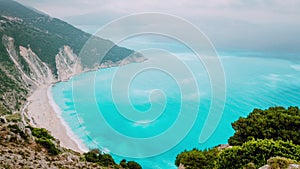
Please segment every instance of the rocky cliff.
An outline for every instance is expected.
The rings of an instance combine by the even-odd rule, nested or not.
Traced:
[[[140,62],[146,59],[144,57],[132,50],[117,46],[113,42],[86,33],[61,20],[57,19],[28,8],[14,1],[8,0],[0,0],[0,36],[1,40],[0,47],[0,80],[3,84],[0,88],[0,111],[2,114],[11,113],[15,111],[20,111],[29,93],[42,84],[49,84],[58,81],[64,81],[75,75],[79,74],[83,72],[97,69],[126,64],[133,62]],[[100,47],[92,50],[87,50],[81,55],[78,54],[88,41]]]

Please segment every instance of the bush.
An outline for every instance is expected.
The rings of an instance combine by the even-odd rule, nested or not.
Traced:
[[[127,161],[124,159],[123,158],[120,162],[120,166],[123,168],[127,168]]]
[[[287,167],[291,164],[294,164],[298,163],[294,160],[288,159],[289,158],[279,157],[274,157],[270,158],[267,162],[269,166],[271,166],[272,169],[284,169],[289,168]]]
[[[282,107],[272,107],[266,110],[255,109],[245,118],[239,118],[236,122],[232,123],[232,126],[235,131],[234,135],[228,140],[230,145],[241,145],[245,142],[254,139],[252,138],[259,139],[268,139],[288,141],[292,141],[296,144],[300,144],[300,111],[298,107],[290,107],[286,109]]]
[[[101,151],[97,149],[94,149],[86,153],[84,153],[84,158],[85,156],[86,161],[96,163],[103,166],[109,166],[116,165],[116,164],[111,155],[102,153]]]
[[[45,128],[35,128],[30,126],[26,126],[26,127],[31,129],[32,133],[33,136],[36,137],[36,142],[41,145],[45,148],[47,149],[47,150],[50,155],[57,155],[61,152],[56,146],[53,142],[54,140],[55,142],[55,138],[51,135],[49,133]]]
[[[188,169],[200,169],[198,168],[212,169],[216,167],[217,155],[218,157],[219,150],[216,148],[213,149],[207,150],[202,151],[197,149],[194,149],[190,151],[185,151],[179,154],[176,158],[175,165],[178,166],[181,164],[182,164]]]
[[[269,158],[276,156],[284,157],[289,158],[295,160],[300,160],[300,146],[294,144],[290,142],[286,142],[279,140],[277,141],[265,139],[266,140],[252,140],[245,143],[241,146],[234,146],[230,148],[224,150],[219,154],[218,163],[218,167],[220,168],[232,169],[241,168],[250,162],[254,163],[256,167],[264,166]]]
[[[249,163],[242,168],[244,169],[256,169],[256,167],[254,163],[251,162]]]
[[[5,117],[8,122],[20,122],[21,120],[21,115],[18,113],[14,113],[12,114],[6,115],[6,117]]]
[[[96,149],[94,149],[86,153],[84,153],[84,158],[85,156],[86,161],[95,163],[99,161],[99,157],[101,153],[100,154],[100,150]]]
[[[36,142],[45,147],[50,155],[58,155],[60,152],[61,151],[57,148],[56,147],[54,143],[50,140],[45,138],[38,138],[37,137]]]
[[[45,128],[38,128],[28,127],[31,129],[32,133],[32,135],[38,138],[43,138],[47,139],[54,140],[54,137],[51,135],[49,133]]]
[[[128,161],[127,164],[127,168],[130,169],[142,169],[142,167],[137,163],[133,161]]]
[[[100,164],[104,166],[111,166],[116,164],[111,155],[107,154],[102,154],[100,161]]]

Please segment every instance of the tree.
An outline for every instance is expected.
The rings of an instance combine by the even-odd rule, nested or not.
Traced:
[[[199,150],[194,148],[193,150],[189,151],[185,151],[179,154],[176,158],[175,165],[178,166],[181,164],[182,164],[188,169],[199,169],[203,168],[207,169],[211,169],[215,168],[215,166],[217,158],[219,151],[217,148],[206,150]]]
[[[132,169],[142,169],[142,167],[137,163],[133,161],[128,161],[127,164],[127,168]]]
[[[235,131],[234,135],[228,140],[230,145],[241,145],[245,142],[254,139],[252,138],[259,139],[270,139],[288,141],[292,141],[296,144],[300,144],[300,111],[298,107],[290,107],[286,109],[282,107],[272,107],[266,110],[254,109],[246,118],[240,117],[236,122],[232,123],[232,126]]]
[[[291,142],[287,142],[280,140],[275,141],[267,139],[262,140],[260,139],[256,140],[252,140],[247,142],[240,146],[233,146],[232,148],[228,148],[224,150],[219,154],[218,161],[218,166],[220,169],[224,168],[228,169],[232,169],[241,168],[249,163],[253,163],[256,167],[260,167],[267,163],[267,160],[272,157],[278,156],[287,158],[298,161],[300,160],[300,146],[296,145]]]

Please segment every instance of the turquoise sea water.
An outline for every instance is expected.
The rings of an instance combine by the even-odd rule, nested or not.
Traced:
[[[186,91],[186,97],[182,97],[179,85],[189,84],[192,80],[183,76],[177,79],[171,75],[158,69],[151,69],[140,72],[130,81],[128,88],[123,87],[126,83],[126,79],[115,78],[119,68],[108,68],[82,74],[73,78],[69,81],[55,84],[51,90],[54,100],[61,109],[61,115],[72,130],[84,143],[89,148],[99,148],[113,155],[117,162],[124,158],[137,161],[146,169],[155,168],[176,168],[174,162],[177,154],[186,149],[191,149],[195,147],[202,149],[212,147],[219,144],[225,144],[233,132],[230,124],[241,116],[245,116],[255,108],[265,109],[271,106],[299,106],[300,94],[300,65],[287,60],[267,58],[251,57],[220,56],[223,65],[226,79],[226,98],[224,110],[221,120],[213,134],[203,143],[198,143],[199,135],[209,112],[209,107],[211,103],[211,85],[206,71],[202,64],[194,56],[178,55],[179,60],[186,64],[193,73],[198,86],[199,93],[192,91]],[[146,141],[144,146],[137,146],[123,137],[117,137],[111,133],[112,129],[125,136],[132,138],[149,138],[161,135],[178,121],[183,125],[189,125],[177,118],[183,101],[188,102],[190,107],[187,111],[198,111],[198,115],[194,124],[185,137],[178,144],[162,153],[149,157],[143,157],[149,152],[154,152],[171,143],[181,131],[174,132],[168,139],[164,139],[159,143],[155,142],[152,144]],[[123,66],[121,71],[125,71],[138,66],[144,67],[142,62]],[[140,113],[144,118],[133,121],[124,116],[139,116],[134,113]],[[136,158],[124,157],[119,154],[133,154]],[[152,119],[152,113],[159,113]],[[128,96],[130,101],[128,106]],[[199,95],[199,98],[194,95]]]

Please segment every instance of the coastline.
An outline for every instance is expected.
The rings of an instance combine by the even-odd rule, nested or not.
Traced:
[[[80,153],[87,152],[88,149],[82,142],[73,132],[61,116],[61,111],[54,101],[52,97],[51,90],[52,84],[47,84],[39,86],[37,89],[36,88],[33,92],[28,98],[27,114],[29,117],[31,125],[41,128],[46,128],[54,137],[60,141],[60,146],[70,149]]]
[[[53,79],[51,81],[46,82],[46,84],[42,84],[32,91],[31,95],[27,98],[27,102],[24,107],[24,110],[22,110],[22,114],[27,116],[30,121],[30,125],[41,128],[46,128],[54,137],[60,141],[60,146],[66,148],[73,150],[77,152],[82,153],[89,151],[88,147],[84,144],[80,138],[73,132],[69,126],[61,116],[61,111],[60,107],[56,104],[52,96],[51,87],[56,83],[61,82]],[[142,56],[141,59],[137,58],[134,58],[134,61],[130,58],[117,63],[113,63],[102,65],[97,68],[93,69],[88,69],[77,72],[74,74],[65,77],[62,81],[66,81],[73,77],[85,72],[95,71],[101,69],[126,65],[132,63],[139,63],[148,60]],[[25,121],[23,118],[23,122]]]

